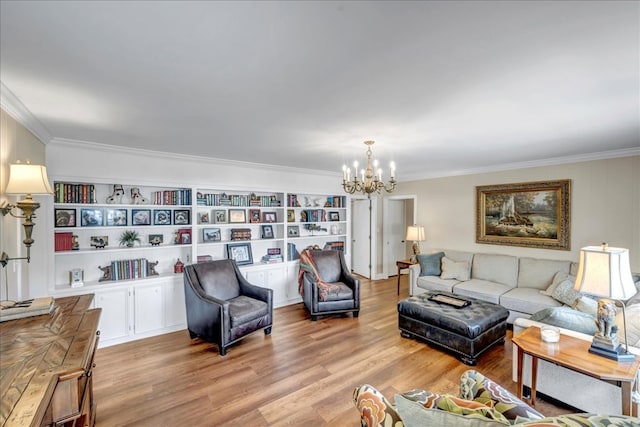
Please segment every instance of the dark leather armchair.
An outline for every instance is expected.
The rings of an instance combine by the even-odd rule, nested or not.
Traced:
[[[321,297],[319,287],[312,274],[303,270],[303,286],[302,293],[304,304],[310,313],[312,321],[316,321],[319,315],[347,313],[352,312],[354,317],[358,317],[360,308],[360,284],[359,279],[352,275],[347,266],[342,252],[333,250],[310,250],[309,252],[321,280],[331,285],[327,291],[324,301]]]
[[[273,317],[273,290],[253,285],[246,281],[239,270],[234,260],[226,259],[185,266],[184,274],[186,312],[189,333],[191,338],[199,337],[207,341],[217,344],[220,355],[225,356],[227,347],[251,333],[263,328],[265,335],[271,334]]]

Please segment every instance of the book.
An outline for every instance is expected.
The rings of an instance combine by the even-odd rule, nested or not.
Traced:
[[[17,302],[13,305],[9,306],[3,306],[0,310],[0,322],[41,315],[50,314],[54,308],[54,299],[51,297],[45,297],[41,298],[37,298],[30,300]]]

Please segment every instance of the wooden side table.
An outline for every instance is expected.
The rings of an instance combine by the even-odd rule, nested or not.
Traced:
[[[562,334],[558,343],[547,343],[541,340],[540,327],[529,327],[522,333],[512,338],[512,342],[517,346],[518,354],[517,388],[519,397],[523,399],[523,362],[524,354],[530,355],[532,360],[531,365],[531,405],[535,406],[537,374],[537,361],[541,359],[580,373],[614,384],[619,384],[621,388],[622,402],[622,415],[633,415],[632,406],[632,392],[636,373],[640,367],[640,358],[636,357],[633,362],[619,362],[589,353],[590,342]]]
[[[417,261],[412,261],[408,259],[406,260],[400,260],[396,262],[397,268],[398,270],[397,275],[398,273],[397,282],[397,295],[399,295],[400,287],[401,270],[409,268],[412,265],[417,263]]]

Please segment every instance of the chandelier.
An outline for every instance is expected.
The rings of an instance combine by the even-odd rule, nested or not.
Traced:
[[[353,165],[355,170],[351,179],[351,169],[343,164],[343,179],[342,184],[344,191],[350,194],[359,193],[365,194],[369,197],[374,192],[379,194],[383,188],[387,192],[391,192],[396,188],[395,173],[395,165],[392,161],[390,164],[390,178],[388,184],[385,184],[382,178],[382,169],[378,167],[378,160],[373,160],[371,148],[375,141],[365,141],[364,143],[367,147],[367,161],[366,168],[358,169],[358,163],[356,160]]]

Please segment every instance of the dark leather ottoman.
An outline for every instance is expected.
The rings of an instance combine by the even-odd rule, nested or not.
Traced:
[[[498,343],[504,344],[507,326],[508,310],[501,306],[496,304],[468,297],[462,297],[472,303],[468,306],[463,308],[456,308],[452,306],[428,300],[431,295],[440,294],[462,298],[445,292],[429,292],[404,299],[398,303],[399,325],[402,336],[406,338],[417,337],[443,348],[456,353],[465,364],[476,365],[477,357],[493,345]]]

